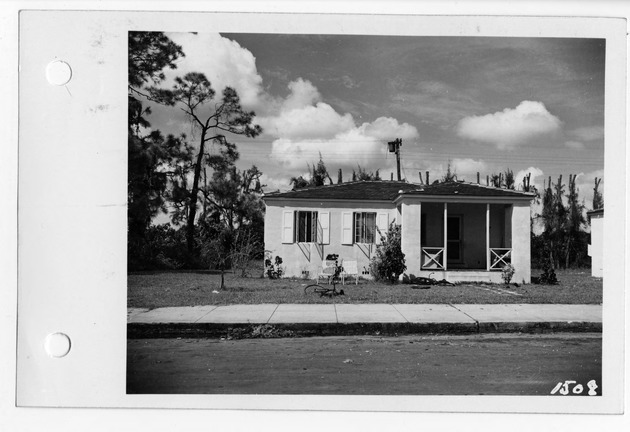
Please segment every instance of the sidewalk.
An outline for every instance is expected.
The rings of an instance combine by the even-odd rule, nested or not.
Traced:
[[[361,334],[442,333],[527,332],[558,331],[587,331],[602,332],[602,305],[508,304],[479,305],[473,304],[277,304],[176,307],[153,309],[128,309],[128,332],[131,337],[171,336],[179,334],[216,335],[232,327],[248,327],[265,324],[304,335]]]

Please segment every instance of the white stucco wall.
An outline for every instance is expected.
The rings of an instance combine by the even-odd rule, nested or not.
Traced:
[[[522,283],[531,283],[531,246],[530,223],[530,206],[528,202],[526,203],[518,203],[513,205],[511,221],[512,227],[512,264],[516,270],[511,282]]]
[[[284,211],[306,211],[329,212],[329,244],[323,245],[323,259],[329,254],[338,254],[341,260],[357,260],[359,273],[368,269],[370,260],[375,252],[375,244],[371,248],[367,245],[355,244],[342,244],[342,214],[346,212],[373,212],[379,214],[386,213],[388,217],[387,224],[391,223],[397,216],[397,208],[391,203],[358,202],[349,206],[347,202],[333,202],[293,201],[288,205],[287,201],[277,202],[268,199],[266,203],[265,226],[265,250],[276,256],[282,257],[285,276],[290,277],[305,277],[314,278],[321,264],[322,259],[319,254],[316,243],[282,243],[282,220]]]
[[[591,258],[592,276],[597,277],[603,277],[603,237],[604,219],[603,215],[593,215],[590,217],[591,231],[591,239],[590,244],[588,247],[588,251]]]

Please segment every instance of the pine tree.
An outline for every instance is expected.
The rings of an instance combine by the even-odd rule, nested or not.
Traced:
[[[252,123],[256,113],[252,111],[245,111],[240,104],[240,99],[236,91],[229,86],[224,89],[220,100],[215,99],[216,94],[209,81],[203,73],[191,72],[183,76],[175,78],[175,84],[171,90],[152,87],[148,90],[152,100],[167,106],[177,106],[188,116],[194,127],[200,131],[200,135],[195,160],[193,164],[193,180],[190,191],[186,219],[186,236],[188,251],[193,254],[195,246],[195,227],[200,190],[200,179],[204,160],[207,156],[206,146],[213,142],[217,144],[222,148],[220,154],[208,158],[210,165],[221,166],[221,164],[229,164],[238,159],[238,153],[234,144],[228,141],[228,134],[241,135],[252,138],[258,136],[262,131],[261,127]]]
[[[593,210],[596,210],[604,208],[604,203],[603,196],[599,189],[600,184],[602,179],[596,177],[595,180],[595,184],[593,198],[592,207],[593,205]]]

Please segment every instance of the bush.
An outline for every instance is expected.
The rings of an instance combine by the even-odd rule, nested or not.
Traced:
[[[396,282],[400,276],[406,270],[405,257],[401,247],[401,227],[392,223],[389,227],[387,234],[384,236],[379,232],[381,236],[381,244],[377,245],[376,253],[370,263],[370,271],[376,281],[388,281],[392,283]]]
[[[543,272],[539,278],[539,283],[546,285],[554,285],[558,283],[550,253],[550,249],[546,243],[543,250],[543,256],[548,258],[542,260],[542,268]]]
[[[549,261],[544,261],[542,268],[543,272],[539,278],[539,282],[544,285],[553,285],[558,284],[557,275],[556,277],[555,271],[553,267]]]
[[[281,265],[283,261],[279,255],[275,257],[274,261],[271,260],[271,255],[267,255],[265,262],[265,273],[269,279],[277,279],[281,278],[284,273]]]
[[[505,284],[508,286],[515,272],[515,268],[510,264],[506,264],[502,269],[502,278]]]
[[[142,238],[129,238],[127,254],[128,256],[128,270],[133,271],[156,270],[170,270],[190,268],[194,268],[196,264],[194,257],[191,257],[186,248],[185,233],[184,229],[176,229],[168,224],[149,226]]]

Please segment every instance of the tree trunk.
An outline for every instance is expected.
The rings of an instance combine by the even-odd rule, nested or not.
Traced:
[[[193,182],[190,199],[189,208],[189,212],[187,222],[187,230],[186,235],[188,252],[192,254],[194,250],[195,222],[197,201],[198,199],[199,183],[204,151],[204,143],[206,134],[206,130],[202,130],[199,152],[197,156],[197,162],[195,166]]]
[[[221,273],[221,277],[220,290],[223,290],[225,285],[224,282],[224,271],[222,268]]]

